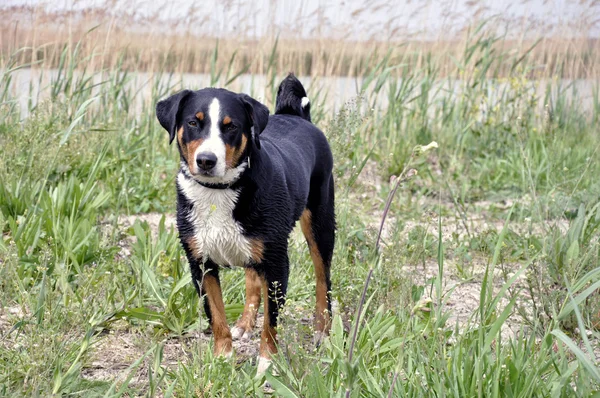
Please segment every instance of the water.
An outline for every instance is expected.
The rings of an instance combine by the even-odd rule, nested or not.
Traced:
[[[183,88],[198,89],[209,86],[211,79],[209,74],[193,74],[189,73],[174,75],[145,72],[128,73],[125,88],[131,100],[131,111],[140,113],[147,107],[154,108],[153,97],[153,88],[161,86],[166,93],[173,93]],[[364,78],[346,77],[322,77],[318,78],[300,77],[309,94],[313,110],[324,109],[325,113],[336,112],[345,104],[356,99],[360,92],[364,82]],[[13,72],[10,90],[12,96],[18,103],[23,117],[27,117],[29,110],[39,102],[49,98],[52,84],[58,78],[59,70],[45,70],[21,69]],[[553,93],[554,101],[559,87],[565,92],[560,95],[566,96],[567,100],[574,101],[579,108],[589,112],[593,110],[594,92],[598,90],[598,82],[590,79],[552,81],[546,80],[531,81],[527,83],[530,95],[534,93],[540,100],[538,104],[541,108],[547,104],[542,103],[549,83],[554,87]],[[275,91],[269,88],[269,82],[266,75],[254,75],[246,74],[239,77],[226,88],[233,91],[247,93],[271,106],[269,99],[275,95]],[[429,100],[432,104],[442,99],[459,99],[464,90],[464,80],[439,79],[434,84],[430,92]],[[374,84],[370,84],[361,98],[366,98],[368,106],[384,109],[388,107],[390,86],[388,81],[377,93],[372,92]],[[509,82],[490,82],[487,91],[487,102],[492,104],[507,90],[511,90]],[[95,74],[92,79],[93,84],[98,85],[92,91],[92,96],[99,92],[100,83],[112,77],[108,75]],[[75,80],[83,78],[80,72],[74,72]],[[276,88],[282,76],[274,82]],[[418,94],[418,89],[409,98]]]

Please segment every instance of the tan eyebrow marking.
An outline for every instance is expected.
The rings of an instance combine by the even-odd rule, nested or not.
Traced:
[[[196,116],[201,122],[204,118],[204,113],[202,112],[198,112],[197,114],[196,112]]]
[[[225,125],[230,124],[232,121],[230,117],[229,116],[225,116],[222,123]]]

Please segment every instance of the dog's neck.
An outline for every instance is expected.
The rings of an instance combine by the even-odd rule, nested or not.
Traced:
[[[232,188],[233,183],[234,185],[237,181],[237,180],[230,183],[207,183],[199,181],[195,179],[194,180],[195,182],[204,187],[211,189],[222,189],[220,190]]]

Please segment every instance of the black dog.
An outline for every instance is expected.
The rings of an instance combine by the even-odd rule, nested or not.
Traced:
[[[291,73],[281,84],[278,91],[275,115],[270,116],[267,107],[247,95],[234,93],[223,89],[208,88],[197,91],[184,90],[158,103],[156,109],[158,121],[169,132],[171,143],[176,137],[180,154],[181,167],[177,177],[177,222],[180,238],[190,264],[193,282],[200,295],[204,297],[204,307],[213,331],[215,354],[232,355],[232,339],[249,338],[255,323],[262,290],[264,297],[264,325],[261,337],[258,373],[264,372],[269,365],[271,354],[276,353],[276,329],[278,313],[285,300],[289,273],[288,236],[299,218],[315,266],[316,282],[316,308],[315,327],[317,340],[329,332],[331,307],[330,292],[330,270],[335,234],[333,160],[329,145],[323,133],[310,122],[310,104],[302,85]],[[246,302],[242,316],[231,332],[226,321],[218,272],[220,266],[245,266]]]

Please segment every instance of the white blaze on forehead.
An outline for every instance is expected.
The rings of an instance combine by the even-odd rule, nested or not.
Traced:
[[[210,104],[208,114],[210,121],[210,128],[208,137],[204,141],[196,150],[194,156],[194,160],[198,154],[205,152],[212,153],[217,157],[217,162],[213,170],[213,177],[222,177],[225,175],[226,159],[226,149],[221,135],[221,131],[219,127],[220,113],[220,101],[215,97]]]

